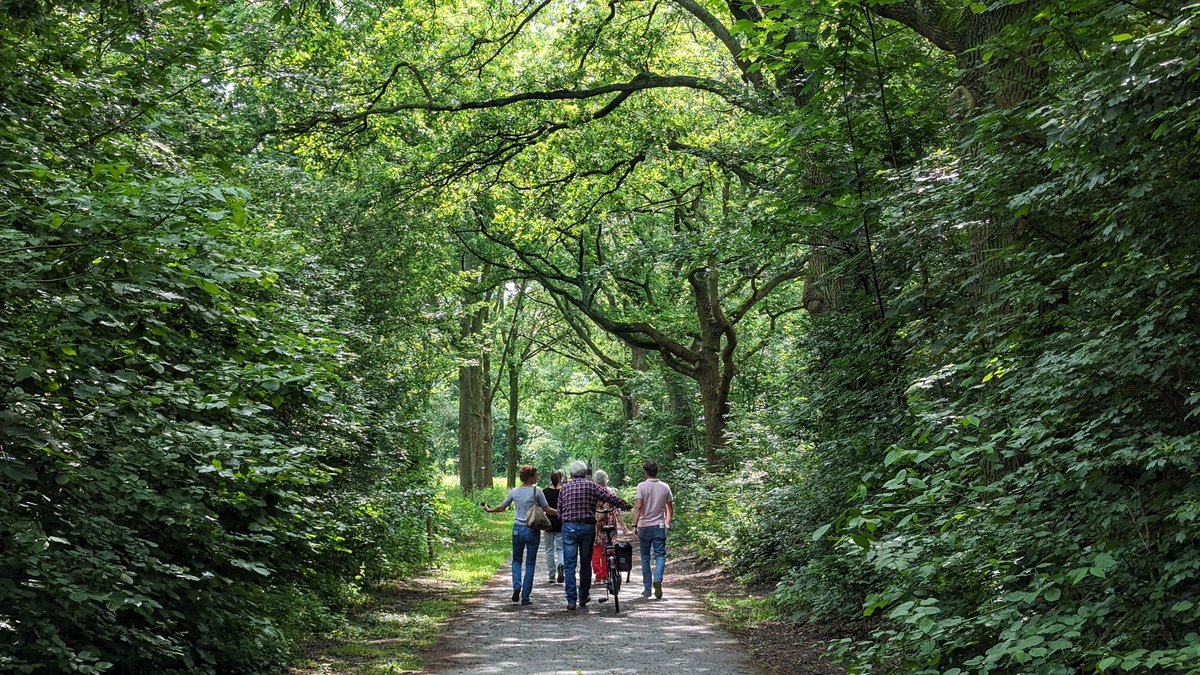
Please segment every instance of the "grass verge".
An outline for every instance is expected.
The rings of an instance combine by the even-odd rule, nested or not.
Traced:
[[[668,577],[688,587],[703,599],[709,613],[747,649],[763,672],[770,675],[800,673],[811,675],[841,675],[845,671],[826,657],[826,647],[830,641],[845,635],[841,626],[802,623],[791,620],[773,597],[770,586],[750,585],[682,547],[676,549],[681,554],[668,561]]]
[[[769,597],[748,595],[743,597],[726,597],[711,591],[704,595],[705,605],[719,620],[722,625],[733,631],[745,631],[754,630],[766,621],[777,621],[783,619],[774,601]]]
[[[435,567],[427,573],[411,579],[394,581],[362,591],[360,600],[348,614],[346,623],[335,633],[310,645],[302,662],[292,669],[292,675],[325,675],[329,674],[370,675],[421,672],[421,655],[435,643],[442,629],[487,582],[511,552],[511,513],[492,516],[483,513],[479,506],[481,500],[497,505],[503,498],[504,490],[492,489],[468,494],[448,483],[440,494],[438,504],[438,539],[435,543]]]

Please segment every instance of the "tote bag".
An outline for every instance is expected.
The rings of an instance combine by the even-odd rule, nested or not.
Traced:
[[[544,531],[549,530],[552,526],[549,518],[542,507],[538,503],[536,498],[537,492],[536,488],[533,502],[526,516],[526,524],[529,528]]]

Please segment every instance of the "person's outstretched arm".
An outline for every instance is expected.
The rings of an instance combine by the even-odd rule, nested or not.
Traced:
[[[602,501],[608,504],[617,506],[623,509],[629,510],[634,508],[633,506],[615,494],[604,490],[597,485],[593,484],[593,493],[598,501]]]
[[[483,511],[491,513],[498,513],[507,510],[508,506],[513,503],[513,499],[510,493],[506,498],[502,504],[494,508],[488,507],[486,503],[482,503]]]

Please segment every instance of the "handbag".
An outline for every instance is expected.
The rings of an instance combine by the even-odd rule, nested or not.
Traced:
[[[545,531],[551,529],[552,526],[548,516],[539,504],[536,498],[537,492],[536,487],[535,489],[533,502],[526,515],[526,524],[528,528]]]

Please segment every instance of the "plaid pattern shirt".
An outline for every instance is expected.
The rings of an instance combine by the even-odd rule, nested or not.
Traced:
[[[634,508],[629,503],[591,481],[583,478],[575,478],[562,486],[559,496],[558,505],[559,516],[563,522],[585,523],[594,524],[595,520],[594,516],[597,501],[618,506],[624,509]]]

